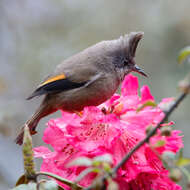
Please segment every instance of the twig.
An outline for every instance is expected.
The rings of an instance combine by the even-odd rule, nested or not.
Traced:
[[[187,95],[188,94],[187,92],[183,92],[174,103],[169,109],[169,110],[165,112],[165,115],[163,119],[158,123],[156,127],[151,130],[144,139],[135,145],[125,156],[113,169],[111,173],[108,175],[109,174],[105,174],[100,180],[97,181],[101,181],[103,186],[105,180],[110,174],[112,176],[116,174],[120,167],[122,167],[130,158],[133,154],[135,152],[143,145],[148,142],[149,142],[150,138],[155,134],[158,128],[160,128],[160,125],[166,121],[171,114],[183,100]],[[92,184],[92,185],[86,188],[85,190],[90,190],[94,189],[97,185],[98,184]]]
[[[164,117],[155,128],[152,129],[142,141],[141,141],[128,153],[126,155],[117,166],[113,169],[112,174],[115,174],[121,166],[125,164],[125,163],[131,156],[134,152],[135,152],[143,145],[147,142],[149,142],[150,138],[154,135],[155,135],[156,132],[159,127],[160,129],[160,125],[166,121],[167,121],[167,120],[170,115],[184,98],[186,97],[187,93],[182,93],[184,94],[181,94],[174,104],[171,106],[169,110],[165,112],[165,116]]]
[[[38,176],[42,175],[50,177],[55,179],[56,180],[57,180],[62,183],[67,185],[72,188],[76,190],[82,190],[83,188],[83,187],[79,185],[74,183],[71,181],[63,178],[55,174],[48,172],[40,172],[36,173],[36,176]]]

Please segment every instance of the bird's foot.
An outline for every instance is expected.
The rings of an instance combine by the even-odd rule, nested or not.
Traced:
[[[31,133],[29,134],[33,135],[37,133],[37,131],[33,130],[29,132]]]
[[[74,111],[74,113],[80,117],[84,116],[83,115],[83,111],[78,112],[80,111]]]

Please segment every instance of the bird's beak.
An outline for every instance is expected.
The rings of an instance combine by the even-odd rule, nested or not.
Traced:
[[[135,64],[132,70],[133,71],[138,73],[146,77],[148,77],[148,75],[142,70],[144,69],[142,69],[136,65]]]

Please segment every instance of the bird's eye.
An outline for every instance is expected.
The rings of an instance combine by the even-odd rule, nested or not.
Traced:
[[[124,59],[124,64],[125,66],[129,64],[129,60],[128,59]]]

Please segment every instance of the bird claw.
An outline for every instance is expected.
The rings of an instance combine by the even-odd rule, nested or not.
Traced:
[[[29,134],[33,135],[37,133],[37,131],[34,130],[29,132],[31,133]]]
[[[83,115],[83,111],[77,112],[79,111],[74,111],[74,113],[80,117],[84,116]]]

